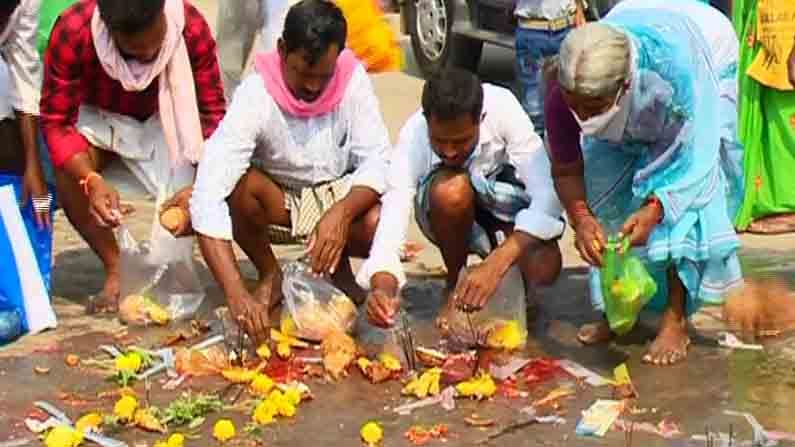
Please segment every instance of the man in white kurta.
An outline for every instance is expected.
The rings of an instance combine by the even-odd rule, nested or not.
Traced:
[[[387,132],[372,85],[364,68],[345,47],[346,23],[341,11],[333,3],[321,0],[304,0],[292,8],[285,24],[284,39],[279,40],[278,51],[259,55],[255,63],[256,72],[246,78],[236,90],[229,110],[214,135],[207,141],[203,158],[200,163],[190,208],[193,228],[199,235],[200,246],[209,266],[228,299],[230,309],[249,334],[256,338],[266,335],[269,312],[281,299],[281,272],[269,244],[279,241],[307,242],[311,266],[315,272],[330,275],[336,284],[354,299],[363,298],[363,292],[356,287],[349,260],[350,256],[366,256],[377,224],[380,196],[385,187],[383,160],[390,146]],[[253,295],[246,290],[230,244],[233,239],[240,245],[258,270],[260,283]]]
[[[407,281],[400,261],[400,248],[407,232],[412,206],[418,226],[428,238],[439,247],[447,270],[445,297],[449,309],[456,307],[465,311],[477,311],[486,304],[511,266],[518,265],[523,274],[526,287],[549,285],[557,279],[561,269],[561,255],[557,242],[564,230],[561,207],[552,182],[549,160],[540,139],[518,101],[510,91],[493,85],[482,85],[476,76],[463,70],[450,69],[433,76],[424,86],[422,108],[410,118],[401,131],[398,143],[390,159],[387,191],[382,199],[383,207],[372,250],[357,276],[359,285],[372,290],[368,299],[368,313],[372,323],[386,328],[391,325],[399,305],[398,291]],[[459,275],[470,253],[478,254],[484,261],[459,279]]]

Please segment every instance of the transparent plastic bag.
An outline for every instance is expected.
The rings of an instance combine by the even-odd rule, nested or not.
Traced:
[[[641,310],[657,292],[657,285],[639,258],[632,253],[628,239],[619,240],[614,237],[610,237],[605,251],[604,264],[600,271],[602,292],[604,300],[605,310],[611,330],[619,335],[627,334],[635,325]]]
[[[124,224],[117,229],[117,239],[120,249],[121,281],[121,300],[119,306],[119,315],[121,320],[128,324],[137,325],[159,324],[164,325],[171,321],[188,319],[193,316],[201,305],[205,297],[205,291],[196,271],[193,258],[193,238],[176,239],[159,225],[153,225],[152,240],[138,242]]]
[[[503,278],[496,292],[488,301],[485,307],[477,313],[468,314],[458,310],[451,310],[441,325],[442,335],[461,348],[485,347],[511,351],[522,348],[526,345],[527,335],[526,295],[523,279],[518,266],[513,266]],[[463,269],[459,277],[459,282],[464,276],[468,269]]]
[[[346,333],[352,332],[358,313],[355,303],[342,292],[325,279],[314,275],[309,266],[299,260],[285,265],[283,269],[283,280],[282,287],[284,304],[281,319],[292,318],[296,333],[291,335],[308,340],[321,341],[330,333],[336,331]]]

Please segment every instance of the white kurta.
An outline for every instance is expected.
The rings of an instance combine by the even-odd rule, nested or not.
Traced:
[[[232,240],[232,224],[226,200],[240,179],[252,164],[260,168],[277,183],[298,189],[336,180],[352,172],[351,185],[365,186],[381,194],[385,188],[384,162],[390,147],[388,134],[372,84],[363,67],[359,66],[352,76],[342,100],[336,108],[327,114],[304,119],[293,116],[283,111],[268,93],[260,74],[252,74],[243,81],[236,91],[227,113],[214,134],[205,144],[204,156],[200,162],[191,203],[192,224],[196,231],[211,237]]]
[[[39,115],[39,105],[42,76],[42,66],[36,46],[37,38],[38,20],[41,0],[22,0],[6,26],[10,28],[4,41],[0,42],[0,99],[0,120],[12,117],[15,110],[34,115]]]

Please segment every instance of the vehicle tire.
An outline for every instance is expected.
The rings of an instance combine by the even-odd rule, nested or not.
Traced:
[[[458,35],[454,35],[452,31],[453,18],[455,17],[455,0],[407,0],[406,5],[408,30],[411,38],[411,43],[414,56],[421,71],[426,76],[442,68],[456,66],[476,72],[478,68],[482,52],[483,42]]]

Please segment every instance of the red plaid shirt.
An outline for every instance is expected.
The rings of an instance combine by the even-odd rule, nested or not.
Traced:
[[[55,166],[60,167],[74,155],[87,150],[90,143],[76,128],[80,106],[85,104],[115,113],[130,116],[142,121],[146,120],[158,110],[158,84],[154,81],[144,92],[125,91],[120,83],[108,76],[102,67],[94,47],[90,24],[97,0],[81,0],[61,14],[52,32],[44,61],[44,76],[41,101],[41,125]],[[192,66],[204,138],[208,138],[214,132],[225,112],[226,105],[217,57],[216,44],[209,27],[201,13],[186,1],[185,6],[185,27],[183,33]]]

